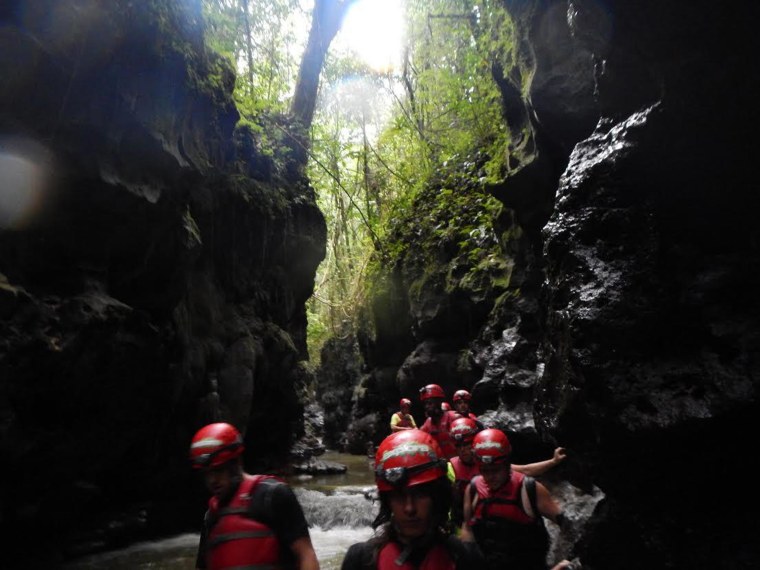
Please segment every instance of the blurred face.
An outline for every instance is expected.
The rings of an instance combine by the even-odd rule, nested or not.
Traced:
[[[509,470],[508,463],[502,461],[501,463],[489,464],[480,463],[479,470],[485,481],[488,487],[492,491],[497,490],[507,482],[509,474]]]
[[[410,412],[410,406],[407,404],[403,404],[402,403],[401,408],[402,413],[407,414]]]
[[[439,398],[431,398],[424,401],[424,408],[425,412],[428,417],[437,418],[443,415],[443,411],[441,408],[442,400]]]
[[[207,469],[202,472],[204,483],[209,492],[216,497],[222,502],[224,502],[231,498],[240,482],[241,476],[234,461],[221,466]]]
[[[461,461],[469,465],[474,462],[474,456],[472,452],[471,441],[465,442],[455,442],[455,446],[457,454]]]
[[[455,410],[464,416],[466,416],[469,412],[469,405],[466,400],[460,399],[454,403]]]
[[[419,490],[419,486],[391,491],[389,495],[389,503],[393,518],[393,522],[401,542],[409,542],[424,535],[432,525],[433,505],[432,497],[427,492]]]

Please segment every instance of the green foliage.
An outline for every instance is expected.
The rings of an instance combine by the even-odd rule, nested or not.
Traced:
[[[372,282],[376,275],[401,267],[408,276],[418,275],[412,282],[409,291],[410,299],[415,300],[429,287],[438,287],[450,294],[458,290],[479,296],[488,291],[501,291],[509,288],[512,262],[506,254],[510,241],[520,237],[519,229],[501,203],[486,193],[477,181],[484,168],[483,156],[475,156],[473,160],[450,162],[416,196],[407,212],[391,221],[389,231],[384,242],[388,246],[381,255],[377,255],[372,266]]]
[[[332,335],[331,331],[322,315],[320,304],[315,297],[312,297],[307,304],[307,347],[311,361],[319,365],[321,348],[324,344]]]
[[[291,141],[287,131],[280,125],[282,118],[276,115],[272,115],[266,112],[260,112],[256,117],[241,115],[235,127],[234,134],[236,140],[252,141],[248,143],[254,146],[252,152],[259,156],[275,159],[275,166],[282,170],[292,151]]]
[[[491,76],[492,51],[496,41],[506,44],[502,51],[509,52],[510,39],[507,26],[496,37],[483,46],[481,28],[482,12],[492,13],[496,8],[477,4],[461,0],[410,0],[409,5],[409,42],[405,76],[405,84],[413,86],[416,105],[403,115],[412,125],[427,142],[428,151],[433,162],[443,162],[456,155],[468,153],[477,148],[487,147],[497,141],[504,141],[507,136],[506,128],[500,114],[500,96]]]
[[[194,57],[185,52],[185,59],[187,66],[189,84],[197,90],[210,96],[213,101],[222,108],[229,103],[229,95],[233,92],[234,80],[234,74],[228,61],[214,52],[210,52],[203,65],[196,61]]]
[[[503,178],[511,134],[502,115],[501,94],[492,77],[495,62],[527,92],[531,75],[530,64],[519,60],[513,24],[500,0],[408,0],[406,49],[403,68],[385,75],[373,72],[350,54],[329,53],[322,73],[320,102],[311,132],[311,157],[307,172],[328,225],[327,257],[317,273],[315,294],[308,304],[308,339],[311,358],[317,358],[321,344],[330,335],[339,334],[346,321],[355,319],[370,289],[386,282],[389,274],[400,269],[411,277],[410,296],[419,296],[429,287],[495,298],[509,290],[512,267],[507,251],[512,240],[519,238],[519,228],[506,210],[483,190],[483,182]],[[245,139],[255,141],[258,153],[284,161],[293,147],[273,117],[285,109],[298,69],[294,53],[296,20],[308,26],[297,0],[246,1],[242,0],[203,0],[209,42],[237,71],[234,100],[243,117],[235,132]]]
[[[241,113],[250,116],[256,116],[263,111],[272,112],[283,112],[287,109],[288,95],[295,81],[298,69],[298,58],[302,47],[295,31],[297,26],[308,26],[307,14],[302,11],[299,0],[270,0],[263,2],[252,0],[203,0],[203,10],[207,28],[209,45],[233,63],[237,71],[237,82],[234,94],[236,103]]]
[[[156,39],[153,45],[145,46],[154,50],[163,59],[171,62],[184,72],[187,86],[208,97],[220,108],[226,108],[230,103],[230,99],[234,86],[234,71],[228,60],[215,51],[204,49],[201,22],[196,18],[196,14],[191,7],[168,0],[147,0],[144,5],[134,9],[146,10],[150,15],[142,15],[144,25],[155,28],[150,36]]]
[[[400,269],[410,281],[408,293],[412,302],[432,287],[450,294],[458,290],[472,296],[494,298],[509,290],[513,264],[507,253],[511,240],[519,238],[520,230],[498,201],[483,192],[483,181],[502,178],[511,135],[503,118],[501,95],[492,77],[492,63],[497,60],[507,72],[516,68],[518,77],[527,77],[517,60],[512,23],[500,2],[460,0],[409,0],[407,18],[408,33],[405,66],[396,76],[372,77],[376,90],[385,90],[396,102],[393,113],[373,143],[360,145],[356,124],[367,121],[367,109],[340,114],[338,110],[354,109],[345,98],[323,111],[314,130],[314,151],[330,166],[331,174],[326,176],[323,168],[310,169],[310,177],[320,194],[320,204],[328,219],[330,254],[320,270],[320,288],[330,301],[322,317],[334,324],[336,307],[351,316],[368,293],[376,298],[388,275]],[[333,61],[334,78],[344,77],[353,63]],[[374,253],[368,261],[366,248],[372,246]]]

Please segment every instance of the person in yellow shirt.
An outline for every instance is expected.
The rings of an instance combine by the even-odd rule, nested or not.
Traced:
[[[415,429],[417,427],[414,419],[410,412],[411,408],[411,401],[403,397],[400,401],[400,410],[392,415],[390,422],[391,433],[404,430]]]

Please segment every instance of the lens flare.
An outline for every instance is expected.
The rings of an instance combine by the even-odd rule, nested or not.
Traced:
[[[51,156],[48,150],[36,143],[26,140],[0,138],[0,230],[16,230],[23,229],[34,222],[48,198],[51,188]]]

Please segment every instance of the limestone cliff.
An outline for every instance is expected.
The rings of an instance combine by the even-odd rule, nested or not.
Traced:
[[[198,525],[203,494],[184,457],[193,431],[205,422],[224,419],[246,431],[247,465],[272,464],[285,455],[303,419],[299,390],[311,376],[305,365],[305,301],[312,292],[315,269],[324,255],[325,225],[311,189],[295,164],[269,158],[253,130],[241,125],[231,95],[235,78],[229,64],[205,48],[200,2],[5,1],[0,8],[0,317],[0,526],[7,543],[23,547],[26,541],[112,545],[132,535]],[[269,141],[283,138],[271,119]],[[33,553],[55,556],[55,548],[36,548]]]

